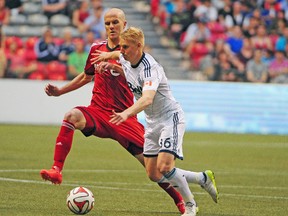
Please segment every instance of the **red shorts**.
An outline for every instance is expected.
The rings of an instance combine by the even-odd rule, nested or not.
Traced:
[[[140,123],[138,121],[136,117],[132,117],[123,122],[119,125],[116,125],[109,122],[110,118],[111,112],[104,111],[91,106],[86,107],[82,106],[74,107],[78,108],[83,114],[86,120],[86,125],[82,132],[85,136],[90,136],[92,135],[103,138],[110,138],[117,141],[129,152],[133,155],[137,155],[143,153],[144,137],[144,126]]]

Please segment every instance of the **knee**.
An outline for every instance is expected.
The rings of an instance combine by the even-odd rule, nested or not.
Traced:
[[[147,171],[147,175],[152,182],[156,182],[160,181],[160,180],[162,176],[158,174],[160,174],[161,173],[157,174],[156,172],[151,172]]]
[[[79,113],[80,111],[76,109],[73,109],[69,111],[65,114],[64,119],[65,120],[75,125],[80,122],[80,115]]]
[[[159,172],[163,175],[164,175],[170,172],[171,170],[171,166],[168,164],[162,163],[164,164],[158,164],[157,169],[158,167]]]

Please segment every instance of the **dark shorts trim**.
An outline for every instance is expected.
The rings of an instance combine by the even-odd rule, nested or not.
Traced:
[[[143,154],[144,157],[158,157],[158,153],[157,155],[151,155]]]
[[[179,159],[182,160],[183,160],[183,157],[181,157],[174,152],[172,151],[166,150],[162,149],[164,150],[160,150],[159,153],[162,152],[170,153],[170,154],[174,155],[174,157]]]

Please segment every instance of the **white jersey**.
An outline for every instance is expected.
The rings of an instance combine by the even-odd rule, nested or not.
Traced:
[[[153,90],[157,92],[151,105],[144,110],[146,118],[145,139],[143,155],[146,157],[157,156],[161,152],[169,152],[178,158],[183,159],[182,143],[185,130],[185,126],[184,113],[178,102],[176,101],[171,92],[163,67],[149,54],[143,53],[141,60],[137,65],[131,66],[130,62],[126,61],[122,55],[120,55],[120,62],[124,71],[129,88],[130,88],[137,100],[141,97],[143,92],[147,90]]]
[[[155,97],[152,104],[144,110],[147,120],[151,119],[150,120],[159,118],[166,113],[170,111],[174,112],[180,110],[182,110],[179,104],[172,95],[168,81],[162,66],[148,53],[143,53],[142,57],[139,63],[135,66],[131,66],[130,62],[125,60],[122,54],[120,56],[120,62],[124,71],[128,85],[137,100],[142,96],[142,92],[148,90],[155,90],[156,92]]]

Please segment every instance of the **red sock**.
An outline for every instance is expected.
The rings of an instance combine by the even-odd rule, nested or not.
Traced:
[[[181,201],[183,200],[183,199],[180,193],[177,191],[176,190],[173,186],[168,183],[159,183],[157,184],[171,196],[169,197],[172,197],[175,203],[176,204],[177,204]]]
[[[73,124],[65,120],[63,120],[62,125],[60,129],[60,131],[56,140],[56,143],[54,153],[54,162],[53,167],[55,166],[61,171],[63,168],[65,160],[67,156],[70,151],[72,144],[74,132],[75,128]]]

